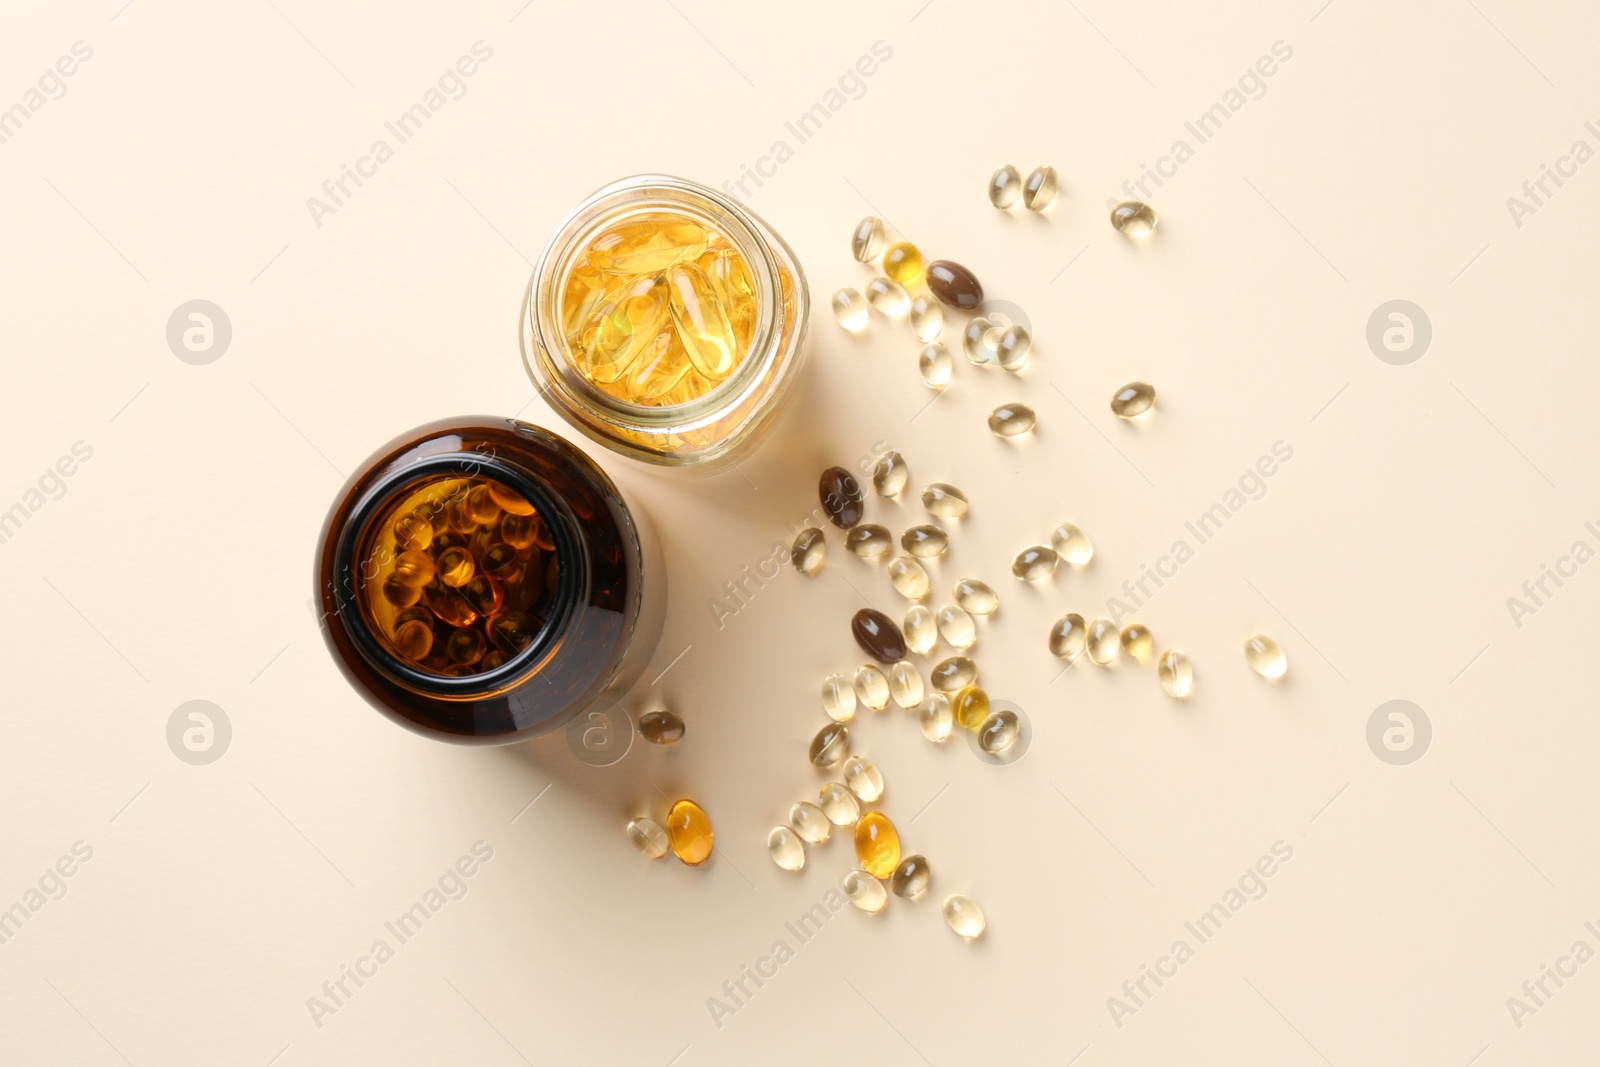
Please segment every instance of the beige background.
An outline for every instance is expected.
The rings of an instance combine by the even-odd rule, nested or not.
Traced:
[[[710,0],[591,6],[109,2],[7,4],[0,40],[0,108],[16,103],[80,39],[94,54],[0,149],[6,378],[0,510],[19,502],[80,439],[94,454],[0,549],[7,675],[0,907],[15,905],[78,840],[94,854],[0,951],[0,1061],[73,1064],[624,1063],[973,1062],[1001,1047],[1016,1063],[1566,1064],[1594,1058],[1600,963],[1587,963],[1518,1027],[1506,1002],[1600,923],[1591,655],[1599,570],[1586,566],[1517,627],[1505,603],[1600,521],[1593,453],[1595,230],[1600,164],[1586,165],[1518,228],[1505,202],[1600,124],[1592,6],[1469,0],[1105,4],[824,1],[801,9]],[[549,420],[520,367],[514,318],[532,258],[569,208],[606,180],[645,170],[734,179],[881,39],[894,54],[750,200],[799,251],[817,304],[803,395],[740,476],[661,478],[602,456],[664,528],[673,594],[667,630],[634,710],[666,703],[690,723],[687,742],[591,769],[555,737],[515,750],[469,750],[423,741],[373,713],[334,670],[307,607],[313,538],[344,477],[390,436],[435,417],[480,412]],[[846,908],[803,946],[784,926],[823,898],[852,858],[838,839],[789,876],[765,859],[765,831],[824,780],[805,760],[822,675],[859,662],[845,622],[862,600],[901,610],[882,573],[840,551],[814,582],[787,571],[718,630],[706,602],[810,508],[819,467],[862,457],[881,439],[908,456],[916,485],[949,479],[974,499],[934,580],[986,577],[1005,598],[976,650],[990,692],[1027,710],[1036,736],[1025,759],[1004,769],[925,742],[907,713],[864,714],[853,733],[890,783],[883,807],[935,869],[935,891],[873,919]],[[1037,359],[1020,381],[967,366],[930,410],[905,325],[879,319],[857,340],[830,321],[827,294],[870,276],[847,256],[850,227],[874,208],[931,254],[959,259],[1032,319]],[[1294,455],[1139,614],[1196,662],[1197,696],[1173,703],[1145,664],[1059,673],[1044,633],[1063,610],[1095,614],[1280,439]],[[1280,41],[1294,53],[1154,197],[1162,229],[1139,247],[1109,229],[1103,206]],[[307,1003],[480,840],[494,857],[336,1013],[314,1023]],[[320,228],[305,206],[480,39],[494,56]],[[664,810],[663,794],[697,796],[715,817],[720,853],[704,870],[641,860],[622,837],[627,817]],[[1071,517],[1096,539],[1094,566],[1034,591],[1008,577],[1010,555]],[[1414,300],[1433,322],[1432,347],[1409,367],[1380,362],[1363,337],[1368,316],[1389,299]],[[1435,729],[1424,759],[1392,767],[1367,748],[1367,718],[1394,697],[1417,702]],[[197,297],[226,309],[234,340],[211,365],[181,363],[164,340],[172,310]],[[1064,195],[1043,219],[989,208],[983,183],[1006,162],[1057,167]],[[218,763],[190,767],[167,748],[167,719],[194,698],[223,707],[234,735]],[[1184,930],[1280,840],[1294,855],[1207,945]],[[782,938],[795,956],[719,1028],[706,1003]],[[1120,1027],[1106,1003],[1182,937],[1195,955]],[[1244,667],[1242,639],[1272,632],[1293,662],[1287,682],[1269,686]],[[1161,411],[1138,427],[1114,421],[1105,400],[1135,377],[1157,384]],[[990,931],[966,945],[939,920],[939,899],[960,889],[982,902]],[[988,435],[984,413],[1013,398],[1038,408],[1039,433],[1015,445]],[[914,500],[869,507],[898,532],[918,515]]]

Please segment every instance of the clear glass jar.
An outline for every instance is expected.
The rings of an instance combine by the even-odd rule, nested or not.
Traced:
[[[602,188],[578,206],[552,236],[534,269],[522,306],[522,357],[532,379],[553,409],[583,434],[619,453],[663,467],[708,466],[714,470],[741,457],[760,441],[784,405],[803,360],[810,299],[801,267],[789,246],[761,219],[724,194],[681,178],[653,175],[630,177]],[[696,306],[697,281],[727,274],[736,280],[709,290],[723,295],[704,303],[721,305],[736,320],[733,332],[697,330],[702,318],[716,320],[720,308]],[[681,342],[692,368],[663,395],[640,399],[668,377],[650,375],[655,368],[673,366],[671,351]],[[704,247],[687,238],[687,251],[675,263],[651,250],[681,233],[698,231],[710,236]],[[707,348],[705,336],[730,336],[738,343]],[[736,361],[724,377],[714,377],[719,359]],[[636,393],[620,386],[636,379],[647,384]],[[604,362],[595,353],[622,354],[615,362]],[[635,352],[632,362],[618,370],[623,356]],[[637,263],[639,270],[619,269],[618,263]],[[661,343],[658,351],[639,338]]]
[[[648,523],[593,461],[558,435],[515,420],[482,417],[435,421],[381,447],[347,482],[327,517],[318,547],[316,585],[326,643],[349,682],[386,716],[424,735],[464,744],[510,744],[560,727],[585,708],[634,684],[657,645],[665,612],[665,573]]]

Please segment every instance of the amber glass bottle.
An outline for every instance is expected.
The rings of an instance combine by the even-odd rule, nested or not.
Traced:
[[[345,484],[324,525],[318,549],[316,582],[325,639],[348,681],[385,715],[424,735],[465,744],[509,744],[559,727],[585,707],[631,686],[655,649],[665,606],[664,572],[644,516],[629,505],[607,475],[568,442],[544,429],[507,419],[477,417],[436,422],[403,435],[382,448]]]

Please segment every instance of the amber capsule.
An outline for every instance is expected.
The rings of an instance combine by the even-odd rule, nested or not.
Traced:
[[[909,242],[902,241],[891,245],[886,249],[883,259],[883,269],[888,278],[904,286],[914,285],[922,279],[924,273],[923,258],[918,248]]]
[[[1016,204],[1021,194],[1022,177],[1015,166],[1008,164],[996,170],[989,180],[988,189],[988,196],[994,207],[1007,210]]]
[[[969,730],[974,730],[980,727],[990,714],[990,701],[985,691],[980,687],[973,685],[965,688],[956,693],[952,699],[952,713],[956,723]]]
[[[927,596],[930,588],[930,582],[924,568],[914,559],[908,556],[900,556],[890,561],[887,569],[891,583],[899,594],[911,600],[919,600]]]
[[[884,242],[885,226],[881,219],[869,215],[860,222],[853,232],[851,243],[852,256],[859,262],[869,262],[876,258]]]
[[[492,649],[483,656],[478,665],[481,671],[488,671],[502,666],[508,659],[507,655],[498,649]]]
[[[967,497],[960,489],[946,483],[933,483],[925,487],[921,495],[922,501],[927,511],[935,516],[943,518],[959,518],[966,514],[969,504]]]
[[[948,535],[940,527],[932,525],[919,525],[906,530],[901,539],[902,546],[909,555],[922,558],[936,558],[945,554],[948,548]]]
[[[843,529],[848,529],[861,522],[864,512],[864,495],[856,478],[846,469],[836,466],[825,469],[819,480],[819,497],[824,512],[833,524]]]
[[[1000,606],[999,597],[993,588],[983,581],[969,578],[964,578],[957,581],[953,588],[953,595],[957,604],[971,614],[986,615],[994,613]]]
[[[503,591],[499,583],[487,575],[480,574],[475,576],[459,588],[459,593],[480,616],[490,616],[499,611],[503,601]]]
[[[1140,661],[1147,658],[1153,650],[1153,638],[1149,629],[1140,623],[1132,623],[1121,630],[1120,641],[1121,649]]]
[[[882,671],[872,664],[867,664],[859,668],[854,679],[854,689],[859,702],[870,710],[882,710],[887,706],[890,696],[888,682]]]
[[[884,782],[881,772],[869,761],[860,757],[853,756],[846,760],[843,770],[844,783],[860,800],[870,803],[880,798],[884,791]]]
[[[488,636],[493,645],[508,656],[515,655],[534,642],[544,625],[537,617],[522,611],[511,610],[499,613],[490,620],[487,627]]]
[[[947,605],[939,609],[936,616],[937,625],[941,636],[947,644],[956,649],[965,649],[971,647],[976,641],[976,626],[970,614],[958,605]]]
[[[1120,635],[1117,625],[1108,619],[1098,618],[1089,623],[1086,634],[1086,648],[1091,662],[1101,666],[1108,666],[1116,659],[1120,649]]]
[[[1076,660],[1086,647],[1087,629],[1085,621],[1082,616],[1075,613],[1068,613],[1060,618],[1051,629],[1048,642],[1049,651],[1054,655],[1069,662]]]
[[[891,532],[881,524],[861,523],[847,530],[845,540],[846,548],[859,557],[867,559],[875,559],[887,554],[892,548],[893,542]]]
[[[421,591],[424,601],[432,612],[441,620],[458,627],[470,626],[478,617],[476,612],[457,590],[443,585],[436,580]]]
[[[874,490],[878,495],[886,497],[895,497],[904,489],[909,479],[909,466],[904,457],[896,451],[888,451],[880,458],[874,468],[872,479]]]
[[[823,708],[826,714],[836,722],[846,722],[853,718],[857,707],[857,697],[852,682],[838,674],[830,674],[823,682],[821,693]]]
[[[395,649],[404,658],[414,661],[420,661],[427,657],[433,646],[433,628],[425,622],[415,619],[411,619],[396,626],[393,639]]]
[[[864,608],[857,611],[852,619],[851,627],[853,636],[860,647],[875,659],[884,664],[891,664],[904,659],[907,652],[903,635],[894,621],[882,612],[869,608]]]
[[[1124,201],[1114,206],[1110,215],[1111,223],[1117,231],[1127,236],[1141,239],[1150,235],[1156,227],[1158,220],[1154,209],[1148,204],[1137,201]]]
[[[1264,678],[1275,679],[1282,677],[1286,673],[1288,666],[1287,657],[1276,641],[1266,635],[1255,635],[1245,642],[1245,654],[1250,667]]]
[[[943,313],[941,305],[931,295],[919,294],[912,301],[908,316],[908,320],[914,336],[919,340],[925,342],[935,342],[940,335],[943,325]]]
[[[627,833],[630,841],[641,854],[652,859],[658,859],[665,856],[669,847],[669,838],[667,832],[660,824],[649,818],[642,817],[631,821],[627,825]]]
[[[840,783],[826,783],[819,791],[819,808],[833,825],[841,826],[854,824],[860,817],[859,803],[852,792]]]
[[[1046,580],[1055,572],[1059,559],[1054,549],[1045,545],[1034,545],[1019,552],[1012,562],[1012,573],[1020,580],[1031,582]]]
[[[539,519],[534,515],[524,516],[513,513],[507,515],[502,521],[500,527],[500,536],[504,543],[517,550],[526,550],[534,545],[538,531]]]
[[[942,743],[949,737],[953,726],[953,717],[952,702],[946,694],[939,692],[928,694],[925,704],[919,711],[919,727],[924,737],[935,743]]]
[[[865,289],[865,298],[872,308],[891,318],[899,318],[906,315],[910,307],[910,298],[904,287],[897,282],[882,277],[870,279]]]
[[[870,913],[880,912],[887,903],[888,896],[881,882],[865,871],[853,870],[844,874],[840,884],[848,900],[860,910]]]
[[[930,389],[941,390],[947,387],[950,382],[953,371],[953,361],[948,350],[942,343],[934,342],[925,346],[919,355],[919,372],[924,383]]]
[[[973,660],[966,656],[953,656],[940,661],[932,669],[931,674],[933,686],[942,692],[955,692],[976,684],[978,677],[978,669]]]
[[[394,523],[393,532],[398,547],[403,550],[425,551],[432,543],[434,532],[432,525],[428,518],[414,511],[400,518]]]
[[[799,801],[792,806],[789,813],[789,824],[802,839],[813,844],[826,842],[831,837],[832,824],[820,807],[808,801]]]
[[[464,547],[452,547],[440,553],[436,561],[439,580],[445,585],[453,587],[463,586],[473,577],[476,567],[470,551]]]
[[[865,297],[853,287],[842,287],[833,294],[831,301],[832,311],[837,322],[849,332],[856,333],[865,329],[869,322],[869,306]]]
[[[1067,562],[1074,565],[1083,565],[1091,562],[1094,552],[1093,546],[1087,535],[1079,528],[1071,523],[1064,523],[1056,527],[1052,535],[1052,546],[1060,557]]]
[[[1015,713],[1007,709],[991,712],[978,729],[978,740],[980,748],[985,752],[992,755],[998,755],[1013,745],[1018,738],[1020,730],[1019,720]]]
[[[1053,167],[1046,165],[1036,168],[1025,180],[1022,191],[1022,199],[1025,207],[1036,212],[1043,212],[1055,198],[1058,186],[1057,174]]]
[[[871,811],[864,814],[856,824],[854,838],[857,857],[865,871],[879,879],[887,879],[901,860],[900,840],[897,830],[891,820],[881,812]]]
[[[1172,697],[1181,699],[1189,696],[1193,687],[1193,669],[1189,659],[1182,651],[1173,649],[1162,653],[1157,662],[1158,676],[1164,690]]]
[[[942,913],[947,923],[954,932],[968,940],[980,936],[986,927],[986,919],[980,907],[966,895],[954,894],[946,898],[942,906]]]
[[[823,567],[826,554],[826,544],[824,535],[820,529],[812,527],[802,530],[795,540],[790,557],[795,569],[809,576],[817,574]]]
[[[482,554],[481,561],[483,572],[495,578],[503,580],[514,574],[522,563],[519,551],[503,541],[491,542]]]
[[[967,268],[953,261],[937,260],[926,265],[926,284],[935,297],[946,306],[969,311],[983,302],[983,287],[974,274]]]
[[[498,482],[486,482],[490,495],[498,507],[506,513],[522,516],[532,516],[535,512],[534,507],[521,494]]]
[[[908,610],[902,622],[902,632],[909,650],[915,653],[924,655],[930,652],[937,642],[937,624],[933,612],[925,606],[917,605]]]
[[[1030,406],[1012,402],[996,407],[988,418],[988,426],[996,436],[1007,438],[1023,435],[1033,430],[1036,420],[1035,413]]]
[[[799,871],[805,866],[806,854],[804,844],[798,835],[788,826],[777,826],[770,831],[767,840],[767,849],[774,863],[781,869],[788,871]]]
[[[477,525],[491,525],[499,519],[501,511],[491,492],[488,484],[480,483],[469,490],[464,505],[465,514]]]
[[[895,869],[890,879],[890,886],[895,895],[905,898],[914,898],[926,890],[930,882],[931,872],[926,858],[921,855],[911,855],[903,859]]]
[[[468,665],[477,663],[487,650],[487,641],[482,632],[472,628],[458,628],[451,632],[445,642],[446,655],[452,663]]]
[[[826,768],[834,766],[844,759],[849,750],[849,732],[846,726],[835,722],[824,726],[815,736],[809,747],[809,759],[817,767]]]
[[[921,703],[925,692],[924,685],[920,672],[914,663],[903,660],[891,666],[888,677],[891,696],[898,706],[905,709],[912,709]]]
[[[672,852],[685,864],[695,866],[704,864],[713,852],[714,834],[712,824],[706,812],[692,800],[680,799],[673,804],[669,812],[666,827]]]
[[[637,727],[640,734],[646,741],[660,745],[674,744],[682,740],[686,733],[686,728],[682,719],[674,713],[664,710],[657,710],[641,716]]]
[[[417,603],[423,594],[423,589],[403,581],[397,574],[391,573],[379,587],[384,598],[396,607],[408,608]]]
[[[1133,382],[1120,388],[1114,395],[1111,401],[1111,409],[1116,416],[1128,420],[1144,415],[1155,406],[1156,395],[1152,386],[1143,382]]]

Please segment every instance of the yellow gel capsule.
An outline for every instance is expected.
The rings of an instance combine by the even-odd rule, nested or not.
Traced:
[[[963,727],[974,730],[978,729],[988,716],[990,709],[990,702],[985,690],[975,685],[960,689],[952,699],[952,711],[956,722]]]
[[[668,300],[664,284],[658,276],[645,276],[634,280],[596,311],[584,333],[581,346],[574,354],[582,370],[597,382],[612,383],[623,377],[636,358],[647,348],[669,319]]]
[[[396,558],[394,568],[394,577],[406,585],[418,587],[424,586],[433,580],[436,570],[434,559],[424,552],[413,550],[400,553]]]
[[[855,829],[854,838],[857,856],[863,869],[878,879],[888,879],[900,862],[901,850],[898,832],[887,816],[877,811],[871,811],[862,816]]]
[[[680,216],[657,213],[639,216],[625,221],[604,231],[590,245],[587,256],[588,264],[600,272],[615,274],[636,274],[662,272],[680,261],[696,259],[705,251],[708,239],[707,231],[696,222]]]
[[[733,328],[724,305],[701,270],[692,264],[679,264],[667,275],[671,315],[684,349],[695,369],[711,380],[721,380],[730,373],[736,362],[736,345]]]
[[[917,247],[909,242],[899,242],[890,246],[884,254],[883,263],[884,272],[890,279],[903,285],[911,285],[921,280],[924,273],[923,257]]]
[[[703,865],[709,858],[713,849],[714,834],[711,822],[706,812],[696,802],[686,799],[680,799],[672,805],[668,815],[666,826],[672,851],[685,864],[695,866]]]

